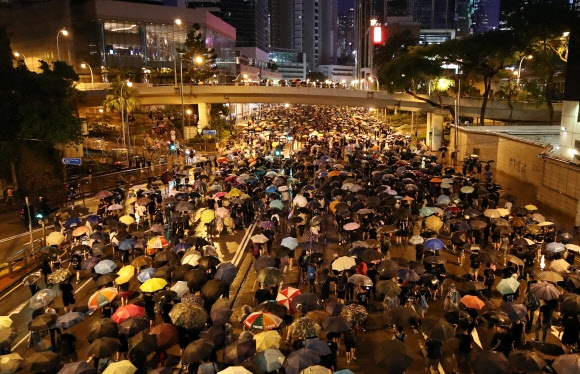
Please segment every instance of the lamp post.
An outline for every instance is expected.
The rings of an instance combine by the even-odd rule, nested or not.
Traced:
[[[63,28],[59,30],[56,37],[57,51],[57,55],[59,62],[60,60],[60,56],[59,41],[59,37],[61,34],[65,36],[69,35],[68,34],[68,31],[63,26]]]
[[[13,54],[17,59],[22,60],[23,60],[25,65],[27,66],[26,57],[24,54],[18,52],[14,52]],[[23,58],[20,58],[21,57]]]
[[[133,86],[132,85],[132,81],[131,83],[128,78],[127,80],[122,81],[120,93],[121,105],[121,114],[122,124],[123,142],[123,146],[125,149],[126,145],[125,129],[124,112],[124,102],[125,100],[123,96],[123,89],[125,85],[125,84],[129,87]],[[129,150],[127,147],[127,162],[129,162]]]
[[[94,91],[94,79],[93,72],[91,66],[87,63],[86,62],[82,62],[81,64],[81,68],[83,68],[83,69],[87,67],[89,68],[91,77],[91,82],[92,88]]]
[[[534,57],[531,55],[526,55],[528,56],[523,56],[521,60],[520,61],[517,73],[516,87],[517,85],[518,89],[520,85],[521,69],[524,59],[531,59]]]
[[[370,83],[371,82],[374,80],[376,81],[377,85],[377,91],[380,91],[380,85],[379,80],[376,76],[372,75],[369,75],[368,79]]]
[[[188,116],[188,126],[190,126],[190,118],[192,113],[191,109],[188,109],[186,112]]]
[[[373,63],[373,58],[374,46],[371,41],[370,31],[377,23],[377,19],[370,19],[370,26],[366,30],[364,34],[364,38],[367,48],[367,62],[369,69],[369,75],[372,75]],[[365,80],[357,76],[357,79],[359,79],[360,85],[360,89],[363,89],[363,83]]]
[[[177,70],[176,59],[177,53],[175,39],[175,28],[176,24],[178,26],[182,24],[182,22],[179,18],[174,20],[173,25],[173,32],[172,36],[173,48],[174,71],[174,86],[177,87]]]
[[[357,51],[356,50],[352,52],[354,56],[355,60],[355,64],[354,79],[358,81],[359,74],[358,57]]]

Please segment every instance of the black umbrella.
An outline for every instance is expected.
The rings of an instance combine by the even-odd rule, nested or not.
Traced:
[[[99,276],[99,277],[95,283],[96,287],[99,288],[107,285],[114,282],[115,280],[118,276],[118,274],[114,273],[109,273]]]
[[[47,372],[57,369],[60,364],[62,360],[61,356],[53,352],[47,351],[42,352],[34,352],[26,357],[24,361],[21,363],[21,367],[24,371],[28,373]]]
[[[91,323],[88,328],[86,332],[86,337],[90,344],[97,339],[105,337],[116,337],[118,334],[118,327],[116,323],[112,320],[108,318],[102,318]]]
[[[478,374],[499,374],[506,373],[509,366],[509,362],[503,353],[494,351],[481,351],[475,363],[475,369]]]
[[[209,281],[202,287],[201,292],[202,296],[207,300],[214,301],[218,299],[225,291],[225,287],[223,283],[216,279],[214,279]]]
[[[0,348],[4,350],[4,349],[10,351],[11,345],[17,335],[17,331],[15,329],[11,328],[0,328]]]
[[[217,257],[213,256],[204,256],[198,261],[198,265],[206,269],[216,268],[221,262]]]
[[[212,310],[210,313],[210,317],[215,325],[224,325],[229,322],[231,317],[234,311],[228,308],[220,308],[218,309]]]
[[[270,301],[265,301],[261,303],[256,306],[255,311],[269,312],[281,318],[284,318],[288,313],[288,309],[283,305],[273,300],[268,300]]]
[[[222,282],[226,284],[232,284],[237,274],[238,268],[230,262],[221,263],[217,269],[214,279],[220,280]]]
[[[208,329],[200,333],[200,339],[204,339],[209,341],[213,343],[215,349],[219,349],[224,348],[226,333],[223,325],[213,325]]]
[[[223,361],[225,364],[232,365],[238,364],[253,356],[256,352],[256,340],[252,339],[248,339],[244,340],[239,340],[231,344],[225,348]]]
[[[195,268],[191,265],[189,264],[185,264],[183,265],[178,266],[173,270],[172,275],[172,280],[175,281],[181,281],[185,280],[185,277],[188,272]]]
[[[309,311],[320,309],[319,295],[312,293],[302,293],[294,298],[291,305],[293,309],[295,309],[303,313],[307,313]]]
[[[57,374],[97,374],[97,369],[91,364],[85,361],[76,361],[78,362],[69,363],[63,366],[63,368]]]
[[[421,321],[419,328],[428,338],[434,340],[438,340],[444,342],[451,339],[455,337],[455,330],[453,326],[448,322],[441,318],[431,317],[427,317]]]
[[[181,299],[175,291],[167,290],[162,290],[157,292],[156,292],[153,297],[153,301],[156,302],[160,302],[162,301],[167,302],[174,301],[178,301]]]
[[[146,356],[155,351],[157,347],[157,340],[156,336],[144,331],[142,331],[129,339],[128,343],[130,351],[135,352],[133,351],[138,351]]]
[[[379,274],[382,278],[392,278],[396,276],[398,272],[401,268],[399,264],[392,260],[384,260],[378,265],[377,270]]]
[[[409,352],[407,345],[397,340],[387,340],[382,342],[376,347],[374,356],[376,364],[382,367],[387,368],[389,373],[396,374],[401,374],[405,372],[412,362],[413,359]]]
[[[406,327],[417,324],[418,320],[418,316],[416,312],[412,308],[404,306],[395,306],[388,309],[386,314],[387,318],[387,323],[393,325],[398,325]]]
[[[93,356],[98,358],[109,357],[116,353],[121,346],[120,341],[115,338],[105,337],[97,339],[90,344],[87,351],[87,356]]]
[[[277,262],[275,258],[273,257],[267,256],[263,256],[259,258],[254,262],[254,268],[256,272],[258,272],[263,269],[270,267],[275,267]]]
[[[150,321],[145,317],[140,317],[136,316],[128,318],[119,324],[118,328],[118,332],[125,335],[129,336],[133,336],[142,331],[146,330],[150,328]]]
[[[342,333],[347,331],[352,328],[352,323],[348,321],[345,317],[341,316],[331,316],[323,322],[322,326],[327,332],[336,333]]]
[[[155,259],[158,263],[162,262],[169,262],[173,264],[177,263],[177,256],[175,252],[164,250],[155,255]]]
[[[199,339],[187,345],[187,346],[183,352],[182,361],[186,364],[191,364],[195,363],[200,362],[210,356],[214,349],[214,345],[211,341],[204,339]]]
[[[512,350],[509,355],[509,361],[510,365],[517,369],[521,371],[528,372],[535,372],[542,371],[546,365],[546,361],[539,356],[537,352],[526,350]]]
[[[380,260],[384,258],[384,254],[376,250],[372,249],[368,249],[362,253],[358,256],[359,259],[366,262],[371,262]]]
[[[50,314],[46,313],[36,317],[28,323],[28,329],[31,331],[38,331],[47,330],[51,328],[57,320],[57,316],[54,314]]]
[[[202,269],[198,268],[191,270],[185,274],[184,279],[187,283],[188,286],[193,292],[201,290],[203,286],[207,283],[207,272]]]

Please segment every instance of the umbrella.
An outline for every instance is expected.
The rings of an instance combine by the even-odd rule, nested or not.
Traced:
[[[249,239],[255,244],[263,244],[267,242],[268,242],[268,238],[264,235],[262,234],[258,234],[253,236]]]
[[[534,271],[533,273],[534,275],[537,279],[542,281],[555,283],[563,281],[563,277],[557,273],[553,271]]]
[[[298,289],[290,287],[286,287],[279,292],[276,299],[279,303],[283,305],[287,308],[290,309],[290,305],[293,299],[297,296],[301,294],[301,291]]]
[[[0,331],[0,348],[3,350],[10,350],[12,342],[13,342],[17,335],[17,331],[15,329],[11,328],[1,328]]]
[[[509,362],[503,353],[495,351],[482,351],[479,355],[475,363],[475,369],[478,374],[497,374],[506,373],[509,366]]]
[[[119,218],[119,222],[121,222],[126,225],[129,226],[135,223],[135,219],[132,216],[128,215],[124,215]]]
[[[254,312],[249,315],[243,322],[244,326],[249,329],[262,330],[271,330],[277,328],[282,322],[281,318],[271,313],[267,312]]]
[[[84,235],[88,233],[90,229],[88,226],[81,226],[79,227],[78,227],[73,230],[71,235],[74,237],[79,237]]]
[[[120,324],[125,320],[131,317],[140,316],[144,316],[145,313],[144,308],[133,304],[128,305],[119,307],[112,316],[112,320],[118,324]]]
[[[548,243],[546,246],[546,251],[556,253],[562,252],[566,250],[566,248],[564,244],[559,242],[551,242],[553,243]]]
[[[494,209],[486,209],[484,212],[484,216],[485,216],[492,219],[496,219],[501,217],[501,213],[498,210]]]
[[[509,278],[505,278],[500,281],[496,287],[496,288],[502,295],[511,294],[515,293],[518,288],[519,288],[520,284],[518,281],[511,277]]]
[[[527,308],[523,304],[515,302],[503,302],[501,305],[501,309],[512,321],[516,321],[521,319],[528,314]]]
[[[384,254],[374,249],[367,249],[358,256],[358,257],[361,261],[370,262],[376,261],[380,260],[384,258]]]
[[[412,362],[413,360],[409,352],[407,345],[397,340],[384,340],[376,348],[374,356],[376,364],[384,368],[388,368],[389,373],[395,373],[399,374],[405,372]]]
[[[142,283],[143,283],[152,278],[156,270],[155,268],[147,268],[145,269],[144,269],[138,274],[137,279]]]
[[[189,290],[188,286],[186,281],[178,281],[169,289],[172,291],[176,293],[179,298],[183,297]]]
[[[373,286],[373,282],[369,277],[359,274],[355,274],[348,278],[348,282],[349,282],[362,287],[371,287]]]
[[[211,300],[209,301],[217,300],[224,293],[225,289],[224,285],[218,280],[214,279],[208,281],[201,289],[201,293],[205,300]]]
[[[255,311],[268,312],[273,314],[281,318],[283,318],[287,315],[289,310],[291,306],[291,302],[286,306],[279,302],[272,300],[268,300],[261,303],[256,306]],[[278,295],[278,299],[285,297]]]
[[[23,359],[18,353],[13,353],[0,356],[0,373],[5,374],[11,374],[17,371]]]
[[[427,317],[421,321],[419,326],[419,330],[425,334],[429,339],[442,341],[443,342],[447,341],[455,337],[455,330],[453,326],[448,322],[442,318],[432,317]]]
[[[321,331],[321,327],[317,323],[312,320],[308,318],[302,317],[292,323],[288,328],[291,333],[292,337],[300,339],[305,339],[314,338],[318,337]]]
[[[298,242],[296,238],[291,237],[287,237],[283,239],[282,238],[281,245],[282,246],[289,248],[291,250],[293,250],[298,246]]]
[[[476,296],[468,295],[464,295],[460,300],[461,304],[462,303],[468,308],[480,310],[481,309],[485,306],[485,303],[480,299]]]
[[[47,351],[42,352],[35,352],[27,356],[25,360],[21,363],[21,367],[24,371],[29,373],[44,372],[54,370],[60,365],[62,358],[61,356],[53,352]],[[4,369],[4,366],[1,367]]]
[[[50,284],[59,284],[63,282],[71,276],[70,272],[66,269],[59,269],[48,275],[47,279],[47,283]]]
[[[419,235],[415,235],[410,238],[409,243],[414,245],[423,244],[425,240],[424,239],[424,238]]]
[[[31,320],[28,324],[28,329],[31,331],[36,331],[47,330],[51,328],[57,320],[57,316],[53,314],[49,314],[45,313],[45,314],[40,315]]]
[[[262,269],[275,267],[277,262],[275,258],[268,256],[263,256],[259,258],[254,262],[254,268],[256,272],[258,272],[262,270]]]
[[[161,249],[169,246],[169,242],[162,236],[158,236],[151,238],[147,243],[147,247]]]
[[[142,354],[146,356],[153,352],[157,347],[157,337],[154,335],[144,331],[142,331],[137,334],[129,339],[128,342],[129,349],[131,352],[138,351],[142,353]]]
[[[210,318],[212,319],[214,326],[220,326],[224,325],[229,322],[231,317],[233,313],[233,310],[226,308],[219,308],[211,310],[210,314]]]
[[[266,349],[262,351],[258,350],[258,354],[255,356],[254,361],[255,365],[260,369],[266,372],[273,372],[282,367],[285,357],[278,349]]]
[[[165,279],[161,278],[151,278],[146,281],[140,286],[140,290],[143,292],[154,292],[158,291],[162,289],[167,285],[167,281]]]
[[[580,354],[569,354],[565,355],[561,355],[557,357],[552,364],[552,368],[556,371],[557,374],[574,374],[580,372]]]
[[[392,278],[396,276],[400,268],[400,267],[397,263],[392,260],[385,260],[381,262],[377,268],[377,272],[378,271],[380,276],[384,278]]]
[[[337,333],[342,333],[351,329],[353,324],[347,320],[344,316],[331,316],[323,322],[322,326],[324,330],[328,332]]]
[[[545,282],[538,282],[530,286],[530,291],[537,297],[541,299],[547,300],[551,300],[556,299],[561,295],[554,284]]]
[[[214,278],[226,284],[231,284],[234,280],[238,272],[238,268],[230,262],[221,263],[218,267],[216,272]]]
[[[320,309],[319,295],[314,293],[303,293],[294,297],[291,303],[291,308],[303,312],[301,313],[306,313],[309,311]]]
[[[270,202],[269,207],[271,208],[275,208],[280,210],[284,209],[284,203],[282,201],[278,200],[274,200]]]
[[[204,339],[199,339],[187,345],[186,349],[183,351],[182,360],[185,364],[190,364],[200,362],[208,357],[212,353],[214,349],[214,345],[211,341]]]
[[[224,359],[223,357],[224,364],[238,364],[244,361],[253,356],[256,352],[256,341],[252,339],[242,339],[236,341],[228,346],[224,350]]]
[[[316,338],[311,338],[304,341],[305,348],[310,349],[316,352],[319,356],[324,356],[331,353],[331,351],[326,341]]]
[[[433,215],[427,218],[426,217],[425,223],[426,227],[432,230],[437,231],[443,226],[443,222],[441,220],[438,216],[433,216]]]
[[[95,357],[100,358],[112,356],[113,354],[117,352],[121,345],[120,341],[118,339],[109,337],[106,337],[97,339],[90,344],[87,351],[87,357],[92,355]]]
[[[69,363],[63,366],[63,368],[57,374],[97,374],[97,369],[91,364],[85,361],[79,361],[77,362]]]
[[[182,302],[175,305],[170,312],[169,315],[174,325],[186,328],[187,329],[201,329],[204,325],[208,317],[204,309],[200,306],[196,304],[192,303],[186,303]]]
[[[111,362],[107,367],[102,373],[103,374],[132,374],[136,372],[137,368],[128,360],[124,360],[116,362]]]
[[[356,266],[356,262],[352,257],[342,256],[333,261],[332,265],[332,269],[338,271],[343,271],[351,268],[355,266]]]
[[[128,318],[119,324],[118,331],[120,334],[124,334],[128,336],[132,336],[142,331],[146,330],[150,328],[150,322],[147,317],[142,317],[139,316],[135,317]]]
[[[352,231],[356,230],[361,226],[357,223],[355,222],[351,222],[344,225],[343,228],[346,231]]]
[[[440,239],[436,238],[428,238],[423,244],[423,245],[426,249],[433,250],[440,250],[446,247],[445,246],[445,245]]]
[[[287,374],[300,374],[301,371],[320,362],[320,357],[312,350],[305,348],[300,349],[300,350],[292,352],[287,358],[283,365],[284,369]]]
[[[563,313],[576,313],[580,312],[580,296],[575,294],[565,294],[566,297],[561,301],[560,306],[560,311]]]
[[[524,266],[524,264],[523,260],[522,260],[517,257],[513,255],[507,255],[506,257],[506,261],[509,262],[513,263],[519,266]]]
[[[482,316],[485,320],[492,324],[500,326],[506,326],[510,324],[511,322],[507,314],[501,311],[492,310],[483,313]]]
[[[382,280],[377,283],[375,289],[379,294],[383,294],[390,297],[398,296],[401,292],[401,289],[399,285],[395,282],[391,280]]]
[[[526,350],[512,350],[509,355],[509,361],[510,365],[519,370],[525,372],[534,372],[541,371],[547,365],[545,361],[541,358],[537,352]]]
[[[131,266],[133,266],[135,268],[139,268],[147,266],[150,266],[152,262],[152,259],[149,257],[144,256],[140,256],[138,257],[137,257],[131,261]]]
[[[230,366],[225,369],[219,372],[221,374],[251,374],[253,373],[245,368],[246,367],[240,366]]]
[[[570,269],[570,265],[566,260],[562,259],[551,261],[549,269],[559,274],[566,274],[568,269],[569,267]]]
[[[399,325],[405,327],[411,326],[411,322],[415,323],[418,319],[418,315],[412,308],[404,306],[395,306],[388,309],[386,313],[387,323],[391,325]]]
[[[46,238],[46,244],[50,246],[55,245],[59,245],[63,242],[65,238],[63,234],[59,232],[51,232]]]
[[[99,277],[95,283],[96,288],[97,287],[102,287],[109,284],[114,282],[119,276],[118,274],[114,273],[108,273],[100,276]]]
[[[253,338],[255,341],[256,350],[259,352],[270,349],[278,349],[280,346],[280,341],[283,339],[277,331],[265,331],[254,335]]]
[[[183,257],[181,261],[181,264],[185,265],[187,264],[193,266],[197,266],[201,257],[197,251],[190,251],[192,252],[187,252]]]
[[[67,329],[83,321],[85,316],[81,313],[77,312],[70,312],[58,317],[58,318],[52,328],[58,328]]]
[[[400,269],[397,273],[397,277],[403,280],[410,282],[416,282],[420,280],[420,278],[417,273],[413,270],[406,268],[402,268],[404,269]]]
[[[6,328],[10,328],[11,327],[13,323],[12,319],[8,316],[0,316],[0,329]]]
[[[368,317],[368,313],[364,306],[357,304],[350,304],[342,308],[341,315],[345,317],[354,324],[362,324]]]
[[[113,272],[117,267],[116,263],[114,261],[105,259],[101,261],[94,266],[94,271],[98,274],[105,274]]]
[[[95,340],[104,337],[116,337],[118,333],[118,328],[116,323],[110,319],[106,318],[102,318],[91,323],[86,331],[86,337],[90,344]]]
[[[42,289],[35,294],[30,300],[28,304],[30,308],[35,309],[40,309],[45,307],[56,298],[56,292],[52,289]]]
[[[283,272],[277,268],[272,267],[268,267],[259,271],[256,278],[258,282],[268,285],[273,284],[279,284],[285,280],[285,276]]]

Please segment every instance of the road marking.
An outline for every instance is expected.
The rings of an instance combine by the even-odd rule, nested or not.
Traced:
[[[28,231],[25,232],[20,234],[13,235],[13,236],[1,239],[0,238],[0,243],[4,243],[9,241],[15,239],[26,236],[30,235],[30,232]],[[32,234],[43,231],[42,230],[42,228],[38,228],[31,231],[34,233]],[[45,226],[45,230],[46,229],[54,228],[54,225],[49,225],[51,226]]]
[[[26,334],[18,343],[16,343],[12,348],[13,353],[20,344],[21,344],[30,337],[31,333]]]
[[[472,332],[472,336],[475,343],[481,348],[482,348],[482,344],[481,344],[479,336],[476,329],[473,329]]]
[[[253,224],[249,227],[236,252],[233,259],[232,260],[232,264],[236,266],[237,267],[239,267],[239,264],[243,258],[243,255],[245,251],[245,248],[253,232],[259,221],[259,219],[256,219]]]

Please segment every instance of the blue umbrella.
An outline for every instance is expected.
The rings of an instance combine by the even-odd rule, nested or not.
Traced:
[[[566,249],[565,245],[563,243],[555,242],[551,242],[553,243],[548,243],[546,246],[546,250],[550,252],[557,253],[565,251]]]
[[[89,215],[86,220],[92,225],[97,225],[103,221],[101,217],[96,215]]]
[[[173,251],[174,252],[178,253],[179,252],[185,252],[189,250],[192,246],[184,242],[181,242],[174,246]]]
[[[273,185],[272,185],[268,187],[267,186],[266,191],[268,193],[272,193],[277,192],[277,187]]]
[[[113,272],[117,267],[116,263],[111,260],[101,260],[96,266],[95,264],[94,271],[98,274],[105,274]]]
[[[156,269],[154,268],[147,268],[143,270],[142,270],[137,277],[138,280],[142,283],[152,278],[153,278],[153,274],[155,273]]]
[[[245,183],[248,184],[254,184],[258,182],[258,178],[254,176],[252,176],[245,179]]]
[[[65,222],[65,227],[68,228],[72,227],[73,226],[77,226],[81,225],[82,222],[80,218],[78,217],[74,217],[69,219]]]
[[[429,238],[423,243],[424,247],[430,250],[440,250],[446,247],[444,244],[440,239],[436,238]]]
[[[238,268],[230,262],[226,262],[219,265],[215,274],[214,279],[220,280],[222,282],[226,284],[231,284],[236,276],[238,271]]]
[[[103,240],[109,237],[108,234],[102,231],[96,231],[91,235],[91,239],[98,240]]]
[[[445,205],[449,204],[451,200],[449,196],[445,195],[442,195],[437,198],[437,205]]]
[[[131,250],[134,246],[136,242],[134,239],[126,239],[122,241],[119,244],[118,248],[121,250],[126,251]]]

